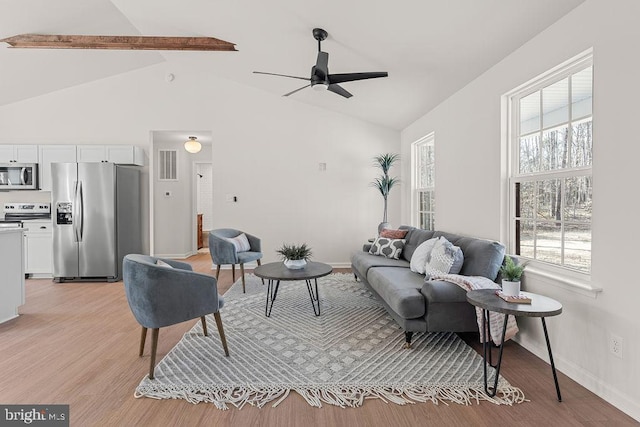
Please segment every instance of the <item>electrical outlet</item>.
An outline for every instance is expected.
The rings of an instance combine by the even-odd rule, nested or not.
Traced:
[[[621,337],[611,334],[609,338],[609,349],[612,354],[622,359],[623,357],[623,340]]]

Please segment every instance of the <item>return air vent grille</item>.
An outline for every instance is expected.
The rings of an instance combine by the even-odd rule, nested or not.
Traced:
[[[177,150],[159,150],[159,181],[173,181],[177,180]]]

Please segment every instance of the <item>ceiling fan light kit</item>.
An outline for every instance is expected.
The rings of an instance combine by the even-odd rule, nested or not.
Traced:
[[[389,76],[387,72],[371,72],[353,73],[329,74],[328,67],[328,53],[321,51],[321,42],[328,37],[328,33],[324,30],[320,28],[314,28],[312,32],[313,36],[318,41],[318,52],[316,64],[311,68],[311,77],[309,78],[266,72],[254,71],[255,74],[260,74],[277,76],[298,79],[307,81],[310,83],[283,95],[284,96],[289,96],[307,87],[311,87],[315,90],[320,91],[327,90],[347,98],[354,96],[338,84],[359,80],[385,77]]]

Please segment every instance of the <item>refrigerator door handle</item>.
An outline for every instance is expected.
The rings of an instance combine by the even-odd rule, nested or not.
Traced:
[[[84,219],[84,198],[83,194],[82,181],[79,181],[78,183],[79,207],[79,217],[78,215],[79,222],[78,226],[79,232],[79,241],[82,241],[83,237]]]
[[[81,241],[79,233],[78,220],[80,216],[79,213],[79,205],[78,203],[79,199],[78,195],[79,191],[79,182],[75,180],[74,185],[74,195],[72,205],[72,224],[74,239],[75,243]]]

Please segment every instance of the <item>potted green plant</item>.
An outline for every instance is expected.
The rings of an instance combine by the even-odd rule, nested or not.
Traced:
[[[308,259],[310,259],[312,255],[312,249],[305,243],[299,245],[291,244],[283,244],[283,245],[278,249],[276,251],[282,258],[286,267],[290,269],[301,269],[305,267]]]
[[[386,153],[374,157],[374,166],[378,167],[382,170],[382,174],[379,177],[375,178],[371,185],[378,189],[382,196],[384,201],[383,210],[383,219],[378,227],[378,231],[380,234],[380,231],[388,226],[387,217],[387,210],[388,206],[387,201],[389,193],[394,186],[399,183],[398,178],[389,176],[389,170],[399,158],[399,154],[391,153]]]
[[[500,267],[500,272],[502,275],[502,290],[505,295],[512,296],[518,296],[520,293],[521,279],[524,269],[524,264],[516,264],[511,257],[506,255],[504,264]]]

